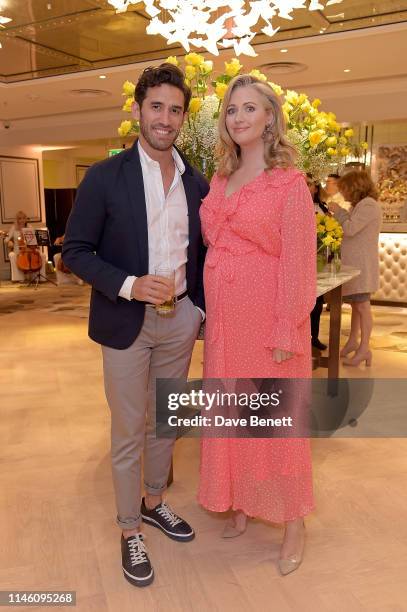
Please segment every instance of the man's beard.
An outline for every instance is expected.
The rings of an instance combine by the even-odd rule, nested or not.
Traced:
[[[158,137],[156,137],[152,129],[150,129],[145,125],[141,118],[140,123],[140,131],[144,138],[150,146],[154,149],[158,151],[166,151],[171,149],[178,137],[180,130],[174,131],[174,137],[166,143],[161,142]]]

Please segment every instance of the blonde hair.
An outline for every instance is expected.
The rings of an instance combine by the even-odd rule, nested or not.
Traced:
[[[351,170],[342,175],[338,181],[338,188],[347,200],[354,206],[360,201],[366,197],[370,197],[377,200],[378,193],[374,184],[369,174],[364,170]]]
[[[25,217],[26,221],[27,224],[28,220],[28,217],[26,213],[22,210],[20,210],[16,213],[15,217],[16,221],[18,217]]]
[[[265,146],[264,153],[267,168],[279,167],[284,168],[294,167],[297,154],[295,147],[290,143],[286,136],[286,127],[281,105],[279,98],[269,84],[251,75],[239,75],[230,82],[222,103],[218,125],[219,138],[216,150],[216,154],[219,161],[218,174],[222,176],[230,176],[239,166],[240,148],[230,136],[226,126],[226,113],[233,91],[238,87],[252,86],[264,99],[266,109],[271,109],[273,114],[273,120],[264,139]]]

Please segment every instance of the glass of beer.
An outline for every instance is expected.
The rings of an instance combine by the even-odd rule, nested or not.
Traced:
[[[175,303],[175,270],[167,267],[160,267],[155,269],[155,275],[163,277],[170,280],[172,285],[171,291],[172,293],[172,297],[161,304],[155,306],[156,310],[158,314],[168,314],[174,311]]]

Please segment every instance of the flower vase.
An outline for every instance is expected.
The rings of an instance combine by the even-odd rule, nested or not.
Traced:
[[[320,273],[326,271],[327,264],[329,263],[330,259],[330,255],[331,255],[329,247],[326,247],[321,250],[317,252],[317,273]]]
[[[335,274],[340,272],[341,268],[341,264],[340,251],[334,251],[333,256],[333,258],[331,262],[332,269]]]

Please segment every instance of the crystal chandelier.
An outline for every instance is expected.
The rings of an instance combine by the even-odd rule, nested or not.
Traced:
[[[146,29],[147,33],[153,35],[159,34],[167,39],[167,44],[181,43],[188,53],[191,46],[205,49],[212,54],[219,55],[219,46],[225,48],[233,47],[236,55],[242,54],[252,56],[257,55],[251,43],[256,33],[253,29],[259,20],[266,23],[260,31],[271,38],[280,28],[272,26],[273,17],[278,17],[291,20],[293,10],[306,8],[311,11],[322,10],[327,6],[341,3],[343,0],[329,0],[322,2],[318,0],[253,0],[249,2],[242,0],[144,0],[145,9],[151,19]],[[124,12],[132,4],[136,4],[139,0],[107,0],[119,12]]]

